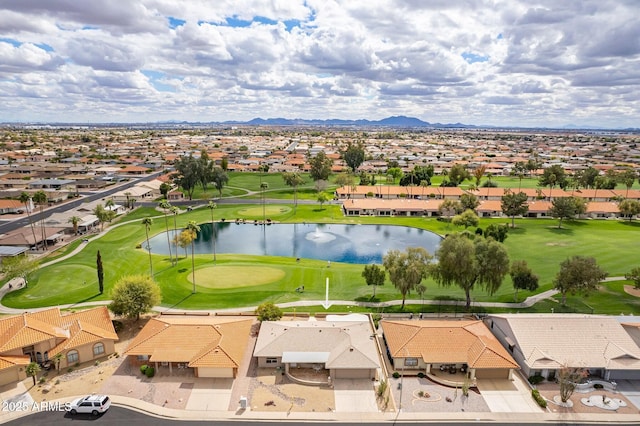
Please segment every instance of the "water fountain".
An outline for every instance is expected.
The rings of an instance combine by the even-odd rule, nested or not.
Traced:
[[[322,232],[317,226],[314,231],[306,234],[305,239],[311,241],[321,244],[329,242],[335,240],[336,236],[330,233]]]

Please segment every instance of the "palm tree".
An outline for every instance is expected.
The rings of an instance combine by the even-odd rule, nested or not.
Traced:
[[[429,186],[429,182],[425,180],[421,180],[420,183],[420,187],[422,188],[422,192],[421,199],[424,199],[424,189]]]
[[[263,216],[263,223],[266,223],[265,202],[265,191],[268,189],[268,185],[269,186],[267,182],[263,182],[260,184],[260,188],[262,193]]]
[[[68,219],[68,223],[71,223],[73,227],[74,231],[74,235],[78,236],[78,230],[79,224],[81,219],[77,216],[73,216]]]
[[[186,228],[192,235],[191,245],[192,263],[192,269],[193,293],[196,293],[195,267],[194,252],[195,240],[199,232],[200,232],[200,228],[195,221],[189,221]]]
[[[169,252],[170,262],[173,266],[173,260],[172,256],[170,236],[169,237],[168,221],[167,212],[170,211],[171,207],[172,207],[170,203],[169,203],[167,199],[162,199],[159,204],[159,207],[163,209],[164,216],[165,220],[165,225]]]
[[[31,212],[32,208],[31,197],[27,192],[22,192],[19,199],[21,203],[25,204],[25,209],[27,213],[31,229],[33,234],[34,240],[34,249],[37,245],[37,239],[36,237],[34,224],[31,218]]]
[[[174,226],[174,240],[175,240],[178,234],[177,233],[177,216],[179,213],[179,208],[175,206],[171,206],[170,209],[169,209],[173,216]],[[177,242],[176,245],[176,251],[175,262],[177,265],[178,259],[178,253]]]
[[[33,196],[33,201],[38,204],[41,216],[41,231],[42,237],[43,247],[45,251],[47,250],[46,233],[45,228],[44,215],[42,215],[43,209],[44,204],[47,203],[48,199],[46,193],[42,190],[36,192]]]
[[[213,201],[209,201],[208,205],[206,206],[210,209],[211,215],[212,236],[213,248],[213,256],[214,264],[216,261],[216,228],[214,222],[214,218],[213,213],[217,206]]]
[[[149,255],[150,269],[150,276],[153,277],[153,269],[151,252],[151,248],[149,242],[149,232],[150,228],[153,223],[153,222],[152,218],[148,217],[147,217],[142,220],[142,224],[144,225],[146,234],[146,244]]]

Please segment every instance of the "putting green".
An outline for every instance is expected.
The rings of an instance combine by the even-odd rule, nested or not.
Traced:
[[[197,285],[214,289],[226,289],[262,285],[270,283],[284,278],[285,272],[280,269],[271,267],[255,266],[224,266],[219,266],[197,269],[195,273]],[[192,274],[188,274],[189,282],[192,278]]]
[[[265,206],[264,210],[264,214],[268,216],[271,215],[281,215],[290,212],[291,208],[287,206]],[[249,216],[254,217],[263,215],[263,210],[262,206],[255,206],[238,210],[238,213],[245,216]]]

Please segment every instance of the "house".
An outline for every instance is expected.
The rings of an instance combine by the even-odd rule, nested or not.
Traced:
[[[0,199],[0,214],[21,214],[25,212],[25,205],[18,200]],[[31,198],[29,199],[28,204],[33,211],[33,206]]]
[[[131,343],[125,353],[128,357],[130,364],[138,366],[145,364],[153,365],[158,373],[173,374],[173,370],[185,370],[198,377],[235,378],[248,345],[252,326],[255,320],[244,317],[199,315],[180,315],[162,314],[150,320]]]
[[[601,377],[606,380],[627,379],[640,379],[640,348],[615,317],[575,314],[506,314],[488,316],[485,320],[493,333],[519,364],[526,376],[540,375],[550,380],[556,378],[559,369],[566,367],[586,368],[591,376]]]
[[[58,308],[53,308],[0,319],[0,385],[12,383],[25,378],[24,367],[32,361],[51,366],[57,355],[61,353],[59,368],[63,369],[77,364],[102,358],[114,352],[114,344],[118,339],[106,306],[95,308],[63,315]]]
[[[311,369],[325,372],[328,382],[333,379],[376,379],[380,364],[372,327],[366,316],[337,316],[328,316],[326,320],[290,321],[266,321],[262,323],[253,354],[258,360],[258,367],[279,367],[284,369],[284,373],[296,381],[296,369]]]
[[[443,377],[447,378],[449,372],[454,373],[458,371],[464,372],[469,380],[482,379],[511,379],[514,370],[520,369],[512,356],[504,349],[485,324],[480,320],[382,320],[380,324],[387,349],[387,354],[395,369],[416,374],[420,372],[432,377],[435,381],[442,382],[437,376],[442,376],[441,372],[446,372]]]

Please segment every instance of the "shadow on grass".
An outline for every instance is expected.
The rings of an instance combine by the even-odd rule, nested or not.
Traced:
[[[380,298],[379,297],[367,296],[360,296],[356,298],[355,297],[354,301],[359,302],[367,302],[376,303],[381,302]]]
[[[94,295],[78,301],[74,302],[72,306],[75,305],[83,303],[89,302],[101,296],[102,294],[98,292]]]
[[[178,307],[183,303],[187,301],[196,294],[194,293],[190,293],[182,299],[169,307],[168,310],[170,310]]]
[[[554,234],[565,235],[571,235],[575,232],[572,229],[566,228],[565,227],[559,228],[556,226],[555,227],[549,228],[549,231]]]
[[[626,221],[620,222],[625,226],[636,228],[639,228],[640,226],[640,222],[634,221],[624,220]]]

